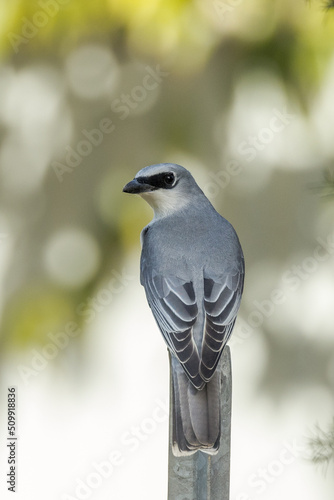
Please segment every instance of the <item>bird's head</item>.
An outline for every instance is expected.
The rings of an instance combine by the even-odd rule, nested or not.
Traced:
[[[167,163],[152,165],[144,168],[137,173],[134,179],[123,188],[123,192],[140,195],[150,204],[154,211],[156,218],[165,216],[183,208],[193,200],[193,196],[202,192],[196,183],[190,172],[180,165]]]

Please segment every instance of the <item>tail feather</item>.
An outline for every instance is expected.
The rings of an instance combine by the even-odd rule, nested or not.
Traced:
[[[218,451],[220,439],[220,423],[221,419],[220,410],[220,382],[221,378],[219,369],[217,370],[210,381],[206,383],[201,390],[196,389],[192,384],[179,363],[172,358],[171,368],[172,378],[173,402],[173,452],[175,456],[192,454],[199,450],[209,454],[214,454]]]

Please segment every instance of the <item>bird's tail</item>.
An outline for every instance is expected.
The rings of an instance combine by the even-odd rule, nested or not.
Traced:
[[[221,419],[220,399],[221,389],[221,374],[218,368],[210,381],[206,383],[201,390],[197,390],[191,383],[179,362],[177,362],[171,355],[172,399],[173,397],[173,454],[176,456],[181,456],[193,454],[198,450],[210,454],[215,454],[219,450]]]

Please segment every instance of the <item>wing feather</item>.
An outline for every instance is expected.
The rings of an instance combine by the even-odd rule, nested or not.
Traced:
[[[203,339],[201,355],[200,374],[204,381],[209,381],[212,377],[219,360],[224,347],[230,336],[234,325],[240,304],[243,286],[243,268],[241,272],[232,273],[219,277],[204,277],[204,307],[206,316],[205,329]]]
[[[171,351],[180,362],[195,387],[200,388],[205,384],[199,374],[200,360],[199,353],[193,338],[193,325],[195,324],[198,314],[198,308],[193,284],[174,276],[164,276],[160,275],[155,272],[148,273],[147,270],[143,275],[143,282],[149,304],[160,329]]]

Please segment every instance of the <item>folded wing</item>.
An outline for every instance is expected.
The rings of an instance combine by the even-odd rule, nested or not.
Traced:
[[[199,353],[193,338],[192,331],[198,315],[198,309],[193,284],[191,281],[187,282],[177,277],[160,275],[154,272],[150,273],[145,273],[143,277],[143,283],[149,304],[160,329],[171,351],[176,357],[182,365],[193,385],[197,388],[202,388],[204,383],[199,373],[200,361]]]
[[[206,315],[205,330],[203,338],[200,368],[200,375],[205,382],[209,381],[212,377],[221,355],[222,351],[230,336],[234,325],[240,304],[243,285],[243,272],[238,272],[234,274],[228,274],[218,277],[214,277],[204,276],[204,306]]]

